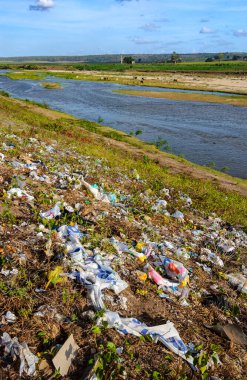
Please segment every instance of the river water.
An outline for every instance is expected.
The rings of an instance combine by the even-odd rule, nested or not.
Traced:
[[[99,118],[104,119],[103,124],[128,133],[132,131],[142,130],[142,134],[137,137],[146,141],[153,142],[160,138],[167,140],[171,147],[173,153],[182,155],[190,161],[203,165],[214,163],[218,169],[228,167],[228,173],[241,178],[247,178],[247,108],[229,105],[197,102],[176,101],[167,99],[159,99],[130,96],[111,92],[118,89],[144,89],[143,87],[118,85],[118,84],[49,78],[49,81],[61,82],[63,89],[51,90],[42,88],[39,81],[25,80],[13,80],[0,75],[0,88],[10,93],[12,96],[46,103],[53,108],[75,116],[97,122]],[[150,88],[146,90],[159,91],[165,91],[157,88]]]

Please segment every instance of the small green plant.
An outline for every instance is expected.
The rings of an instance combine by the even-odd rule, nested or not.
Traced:
[[[10,210],[6,209],[0,214],[0,217],[5,223],[14,224],[16,223],[16,218]]]
[[[198,369],[200,373],[200,376],[201,380],[207,380],[209,379],[210,371],[210,367],[211,367],[218,364],[219,362],[218,354],[219,352],[219,348],[216,344],[211,344],[209,349],[207,350],[203,350],[203,345],[200,345],[195,348],[195,352],[191,353],[192,352],[188,352],[188,356],[192,355],[193,359],[193,363]]]
[[[61,376],[60,373],[60,368],[56,370],[55,371],[52,377],[53,379],[57,379]]]
[[[1,96],[10,97],[10,94],[7,92],[3,90],[0,90],[0,94]]]
[[[212,169],[216,169],[216,165],[215,162],[211,161],[212,162],[209,162],[206,166]]]
[[[135,131],[135,136],[141,135],[142,134],[142,130],[140,129],[139,129]]]
[[[155,380],[161,380],[162,379],[161,374],[157,371],[153,371],[152,375],[152,379]]]
[[[226,166],[223,167],[219,170],[224,173],[230,172],[229,171],[230,168]]]
[[[101,345],[99,346],[100,352],[94,357],[96,358],[89,360],[89,364],[94,365],[94,371],[96,375],[97,379],[101,380],[116,379],[118,375],[122,375],[124,372],[124,368],[121,363],[121,359],[117,353],[116,345],[112,342],[107,342],[107,346]]]
[[[40,331],[37,333],[37,337],[40,338],[41,342],[42,340],[42,344],[48,344],[49,342],[49,338],[48,340],[46,332],[42,331]]]
[[[97,122],[98,124],[99,122],[99,124],[104,122],[104,119],[100,116],[99,115]]]
[[[164,139],[160,137],[158,137],[158,138],[154,143],[155,146],[160,150],[162,150],[169,151],[171,148],[168,142]]]

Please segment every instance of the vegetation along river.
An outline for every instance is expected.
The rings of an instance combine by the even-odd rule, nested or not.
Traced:
[[[200,102],[178,101],[167,99],[148,98],[125,95],[111,92],[120,89],[143,89],[143,87],[118,85],[118,84],[50,78],[47,80],[61,83],[63,89],[53,90],[42,88],[39,81],[25,80],[13,80],[0,75],[0,88],[10,93],[13,97],[17,97],[47,103],[50,107],[78,117],[97,122],[99,118],[103,120],[103,124],[128,133],[139,130],[143,133],[137,137],[146,141],[155,142],[160,138],[167,140],[171,147],[172,153],[181,154],[187,159],[202,165],[216,165],[216,169],[228,168],[228,173],[241,178],[247,178],[247,107],[239,107],[231,105]],[[167,91],[156,88],[149,88],[150,91]]]

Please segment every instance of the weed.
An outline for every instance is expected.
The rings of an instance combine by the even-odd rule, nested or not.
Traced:
[[[156,147],[157,148],[161,150],[165,150],[167,151],[171,149],[171,148],[168,142],[166,142],[168,141],[160,137],[158,137],[158,138],[154,144]]]
[[[218,364],[219,362],[218,354],[219,352],[219,348],[216,344],[211,344],[209,349],[207,350],[203,350],[203,345],[200,345],[195,348],[195,352],[194,353],[188,352],[188,356],[192,355],[193,359],[193,364],[199,369],[201,380],[208,380],[209,378],[210,371],[210,367]]]
[[[92,359],[88,364],[94,364],[94,371],[97,377],[97,379],[101,380],[116,379],[120,375],[124,375],[124,368],[121,364],[121,359],[117,353],[116,345],[112,342],[107,342],[107,346],[101,345],[99,346],[100,351],[95,357],[95,359]]]
[[[10,94],[7,92],[3,90],[0,90],[0,96],[9,97],[10,97]]]

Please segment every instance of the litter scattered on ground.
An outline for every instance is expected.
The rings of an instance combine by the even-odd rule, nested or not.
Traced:
[[[0,321],[2,333],[0,353],[0,377],[16,380],[25,375],[47,379],[54,375],[54,368],[69,379],[90,375],[91,380],[98,377],[91,371],[87,362],[94,362],[96,353],[99,366],[100,346],[106,351],[109,341],[113,344],[111,353],[114,357],[107,368],[115,372],[120,365],[125,367],[126,379],[132,374],[136,378],[149,379],[156,370],[163,379],[176,380],[182,357],[184,376],[191,377],[191,371],[200,371],[198,364],[194,366],[195,354],[191,347],[202,346],[196,355],[206,355],[211,343],[219,348],[219,356],[214,352],[204,367],[207,372],[223,379],[234,375],[236,380],[240,380],[244,366],[244,347],[246,343],[246,321],[247,267],[244,259],[247,246],[247,236],[243,230],[223,221],[214,214],[206,216],[194,208],[195,201],[188,195],[168,188],[166,184],[152,186],[140,170],[113,169],[108,161],[91,156],[84,156],[72,147],[65,150],[52,140],[47,144],[35,138],[0,133],[1,167],[0,190],[5,202],[0,207],[0,303],[2,311]],[[227,339],[235,344],[233,351],[226,349]],[[241,363],[236,362],[236,357],[241,357]]]

